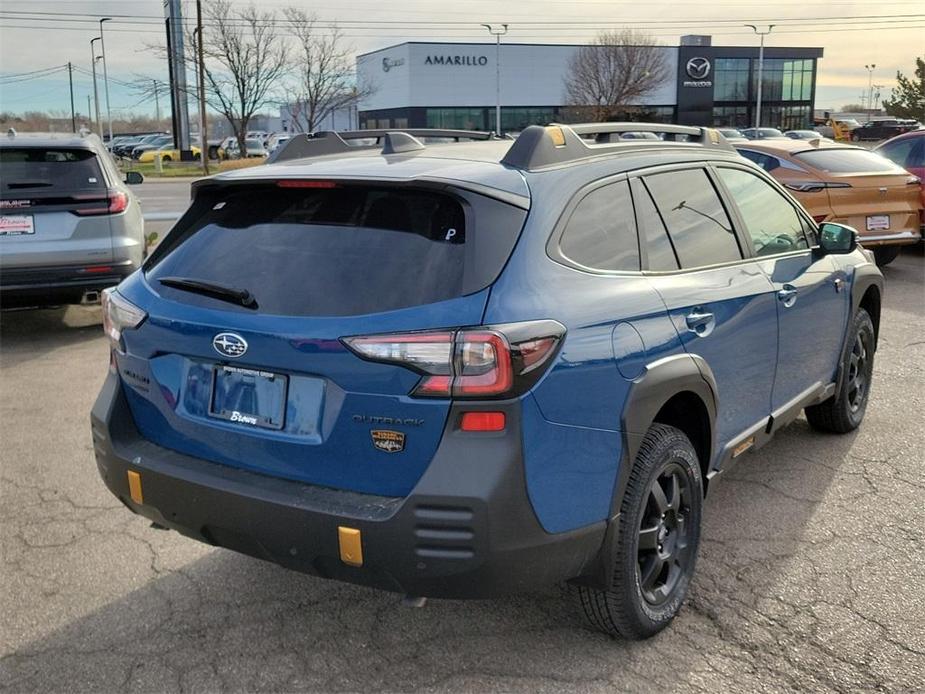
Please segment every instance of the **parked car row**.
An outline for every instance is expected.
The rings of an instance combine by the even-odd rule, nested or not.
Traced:
[[[924,199],[921,182],[922,158],[924,129],[901,136],[903,141],[885,143],[879,151],[893,155],[889,157],[856,146],[817,139],[809,140],[783,138],[734,143],[739,153],[757,164],[784,185],[818,223],[835,222],[854,227],[859,232],[861,244],[872,250],[879,265],[886,265],[896,258],[901,246],[919,242],[922,237]]]

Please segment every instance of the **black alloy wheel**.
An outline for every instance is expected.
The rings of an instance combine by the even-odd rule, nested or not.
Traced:
[[[660,606],[669,600],[681,577],[688,574],[691,560],[690,531],[687,522],[690,512],[691,489],[687,475],[677,462],[672,461],[666,464],[661,472],[651,481],[647,495],[646,507],[638,528],[637,576],[643,597],[651,605]]]

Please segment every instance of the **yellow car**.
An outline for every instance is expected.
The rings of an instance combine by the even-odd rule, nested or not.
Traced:
[[[139,163],[150,163],[154,162],[156,158],[160,158],[161,162],[180,161],[180,152],[169,143],[156,150],[150,150],[142,153],[138,158]],[[195,159],[199,159],[201,151],[199,147],[192,146],[191,150]]]

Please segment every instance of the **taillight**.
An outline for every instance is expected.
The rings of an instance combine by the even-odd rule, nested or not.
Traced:
[[[799,192],[818,192],[825,189],[840,188],[848,188],[852,187],[850,184],[842,182],[805,181],[804,182],[784,183],[785,187],[791,190]]]
[[[829,215],[825,214],[821,214],[823,215],[813,215],[813,218],[816,223],[819,224],[823,223],[828,217]]]
[[[114,190],[109,190],[106,196],[74,196],[75,200],[89,200],[100,203],[94,207],[81,208],[70,210],[75,214],[81,216],[93,216],[119,213],[125,211],[127,208],[129,200],[128,196],[125,192]]]
[[[112,348],[124,351],[121,339],[123,330],[137,328],[147,316],[146,312],[136,306],[123,297],[114,287],[102,290],[101,299],[104,332],[110,340]]]
[[[514,397],[525,392],[536,383],[551,362],[566,329],[556,321],[531,321],[519,323],[460,330],[350,337],[343,339],[344,344],[360,357],[370,361],[393,363],[420,372],[424,376],[410,393],[415,397],[490,399]]]

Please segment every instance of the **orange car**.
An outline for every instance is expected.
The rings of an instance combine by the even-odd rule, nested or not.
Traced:
[[[854,227],[859,232],[861,244],[873,251],[878,265],[885,265],[895,259],[901,246],[918,242],[921,238],[920,221],[923,204],[920,179],[884,157],[856,146],[812,140],[775,140],[758,142],[734,143],[740,154],[761,166],[786,187],[817,222],[836,222]]]

